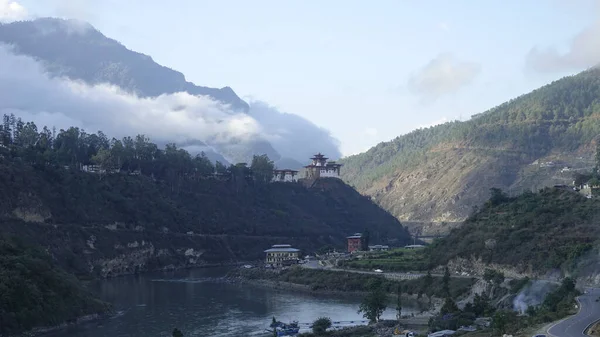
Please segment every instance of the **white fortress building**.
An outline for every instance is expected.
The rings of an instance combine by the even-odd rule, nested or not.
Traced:
[[[310,158],[312,161],[310,165],[304,166],[305,170],[305,178],[311,180],[328,177],[339,178],[340,176],[340,169],[342,165],[332,161],[327,162],[328,158],[319,153]],[[275,169],[273,172],[272,182],[298,182],[299,177],[298,171],[290,169]]]
[[[275,169],[277,170],[273,170],[273,177],[272,182],[297,182],[299,177],[298,176],[298,171],[289,169],[285,169],[281,170]]]
[[[309,165],[305,166],[305,175],[307,179],[313,179],[329,177],[338,178],[340,177],[340,169],[343,164],[338,164],[334,161],[326,161],[329,159],[320,153],[319,153],[310,158],[313,162]]]

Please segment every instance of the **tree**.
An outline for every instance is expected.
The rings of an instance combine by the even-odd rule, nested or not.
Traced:
[[[477,316],[483,316],[493,312],[494,308],[490,305],[489,298],[485,293],[481,295],[477,294],[476,294],[473,301],[472,308],[472,312]]]
[[[331,319],[328,317],[321,317],[319,318],[313,322],[312,327],[313,332],[318,335],[324,334],[328,328],[330,328],[332,324]]]
[[[402,309],[402,301],[401,297],[402,291],[402,286],[400,285],[398,285],[397,292],[396,311],[396,316],[399,321],[401,319]]]
[[[273,178],[274,162],[270,160],[271,159],[265,154],[259,156],[255,155],[253,157],[250,168],[252,172],[253,177],[255,181],[261,184],[265,184],[270,183]]]
[[[498,205],[508,200],[508,197],[501,189],[497,188],[491,188],[490,191],[491,196],[488,202],[490,204],[493,206]]]
[[[450,272],[448,268],[446,266],[443,278],[443,291],[445,296],[450,297],[451,297],[449,285],[450,279]]]
[[[497,335],[502,335],[508,333],[514,332],[518,328],[517,324],[517,313],[511,310],[498,310],[493,317],[493,321],[492,326]]]
[[[100,166],[102,171],[101,171],[99,175],[101,179],[103,171],[105,173],[113,169],[113,159],[110,150],[104,149],[100,149],[98,153],[91,158],[92,163],[93,163]]]
[[[483,275],[484,280],[495,285],[495,286],[499,286],[505,279],[505,277],[503,273],[492,269],[486,269],[484,272],[484,277]]]
[[[361,237],[361,250],[364,251],[368,251],[369,248],[370,234],[368,230],[369,229],[365,229]]]
[[[423,280],[420,293],[421,292],[425,293],[428,296],[429,300],[429,304],[431,305],[433,294],[432,283],[433,285],[433,278],[430,271],[428,271],[426,275],[426,276],[423,277]]]
[[[172,337],[182,337],[184,336],[182,332],[179,329],[175,328],[174,329],[172,333]]]
[[[225,175],[228,173],[228,169],[227,168],[224,164],[219,161],[216,161],[215,166],[216,173],[220,175]]]
[[[358,313],[363,313],[363,317],[367,318],[371,322],[377,322],[382,314],[385,310],[387,306],[386,305],[387,298],[386,294],[382,289],[380,282],[371,284],[372,289],[363,300],[359,308]]]
[[[215,171],[215,167],[205,154],[204,152],[200,152],[202,153],[195,156],[193,161],[194,169],[200,176],[206,177],[211,176],[213,175]]]
[[[596,146],[595,161],[595,166],[594,168],[596,173],[599,172],[600,168],[600,142],[597,142]]]
[[[460,312],[460,310],[454,301],[449,297],[447,297],[443,305],[440,310],[440,315],[453,314],[459,312]]]

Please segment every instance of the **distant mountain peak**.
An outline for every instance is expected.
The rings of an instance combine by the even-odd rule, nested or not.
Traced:
[[[44,62],[51,73],[85,81],[90,84],[109,83],[143,97],[152,97],[179,92],[186,92],[192,95],[204,95],[230,106],[232,110],[248,112],[249,106],[229,86],[219,89],[199,86],[187,81],[182,73],[156,63],[150,56],[130,50],[116,40],[107,37],[89,23],[81,20],[53,18],[40,18],[30,21],[21,21],[0,25],[0,42],[15,46],[15,51],[35,58]]]

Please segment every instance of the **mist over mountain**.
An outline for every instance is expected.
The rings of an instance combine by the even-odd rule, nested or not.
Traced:
[[[210,159],[231,162],[249,162],[254,154],[266,154],[276,162],[284,159],[287,166],[306,162],[310,155],[320,151],[334,158],[340,157],[338,143],[327,131],[298,116],[281,112],[260,101],[253,102],[251,106],[238,97],[230,87],[218,89],[198,86],[186,80],[183,74],[155,63],[150,56],[131,51],[118,42],[105,36],[89,24],[81,21],[45,18],[0,25],[0,113],[14,113],[26,120],[32,120],[39,124],[61,128],[76,126],[92,132],[102,130],[118,137],[134,134],[147,134],[160,143],[175,142],[190,151],[205,151]]]

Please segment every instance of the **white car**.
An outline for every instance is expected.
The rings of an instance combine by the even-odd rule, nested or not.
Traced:
[[[375,269],[374,272],[378,273],[382,273],[383,271],[380,269]]]

